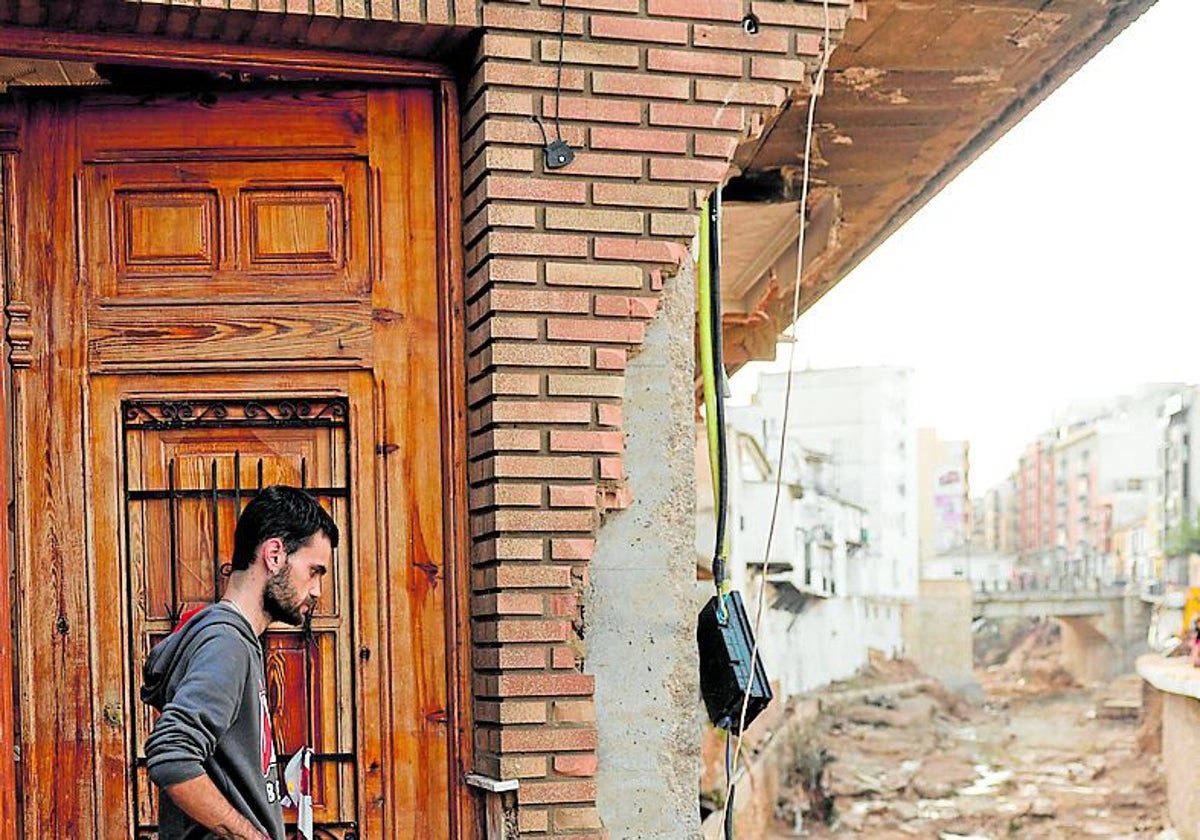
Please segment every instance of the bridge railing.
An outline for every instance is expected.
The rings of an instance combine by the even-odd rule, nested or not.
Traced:
[[[1121,584],[1106,583],[1100,577],[1077,575],[1054,575],[1028,572],[1015,575],[1011,578],[990,581],[978,580],[974,582],[974,588],[977,595],[992,595],[1026,593],[1030,595],[1084,594],[1110,594],[1124,589]]]

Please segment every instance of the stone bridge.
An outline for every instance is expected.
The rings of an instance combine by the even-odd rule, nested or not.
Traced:
[[[1068,578],[1007,581],[1000,584],[977,584],[973,594],[972,615],[974,619],[1053,618],[1062,627],[1063,664],[1074,677],[1082,682],[1105,680],[1132,670],[1137,656],[1146,651],[1146,637],[1151,607],[1135,592],[1126,587]]]

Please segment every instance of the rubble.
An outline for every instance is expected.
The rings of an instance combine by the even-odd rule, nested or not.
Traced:
[[[795,837],[855,837],[885,840],[914,837],[950,840],[1000,840],[1006,838],[1146,837],[1167,840],[1171,836],[1162,821],[1164,795],[1158,759],[1141,751],[1138,742],[1139,682],[1127,677],[1088,691],[1075,686],[1057,665],[1057,632],[1044,623],[1019,634],[1009,657],[977,671],[985,695],[976,705],[967,704],[932,681],[916,679],[910,666],[892,666],[878,691],[862,689],[851,703],[828,705],[805,736],[811,741],[803,751],[820,757],[802,773],[795,773],[780,795],[774,840]]]

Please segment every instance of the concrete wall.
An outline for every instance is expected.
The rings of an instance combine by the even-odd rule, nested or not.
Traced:
[[[1200,753],[1200,699],[1168,693],[1163,698],[1162,757],[1167,783],[1168,811],[1171,823],[1182,840],[1200,840],[1200,797],[1196,791],[1197,757]]]
[[[781,699],[823,687],[834,681],[849,678],[868,664],[870,647],[890,656],[900,653],[901,643],[900,605],[851,596],[815,600],[799,614],[783,610],[766,609],[759,641],[766,670]],[[750,592],[748,608],[753,616],[756,592]]]
[[[914,603],[905,606],[905,640],[909,656],[926,673],[938,679],[951,688],[963,688],[973,683],[972,594],[970,583],[964,580],[922,580],[919,597]]]
[[[698,795],[700,714],[695,628],[697,613],[694,550],[694,488],[692,354],[694,277],[690,265],[666,285],[662,316],[651,325],[640,353],[630,361],[627,374],[626,466],[634,501],[628,509],[608,514],[599,535],[592,564],[586,616],[587,670],[595,675],[599,767],[596,775],[598,812],[611,837],[650,840],[692,838],[699,835]]]

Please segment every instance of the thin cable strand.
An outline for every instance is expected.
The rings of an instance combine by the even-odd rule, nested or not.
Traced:
[[[754,639],[751,651],[749,682],[743,698],[737,730],[737,743],[733,753],[732,767],[737,767],[741,752],[742,740],[758,657],[761,622],[764,610],[767,572],[776,524],[782,485],[782,474],[786,444],[793,376],[793,368],[796,346],[795,335],[799,312],[805,236],[807,226],[805,217],[810,180],[811,150],[816,102],[823,89],[825,75],[832,52],[830,37],[831,28],[829,0],[824,0],[824,49],[808,107],[806,127],[804,163],[800,209],[800,224],[797,246],[797,260],[791,322],[793,338],[789,353],[778,462],[772,509],[763,562],[763,576],[757,596],[754,630]],[[723,822],[733,783],[732,774],[730,774],[722,809]]]

